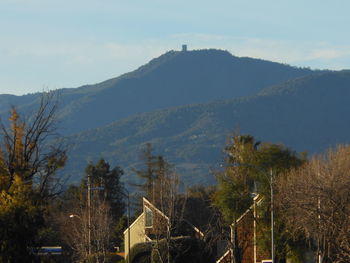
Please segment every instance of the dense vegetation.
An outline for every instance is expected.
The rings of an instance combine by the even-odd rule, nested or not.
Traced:
[[[98,159],[101,155],[109,161],[117,158],[125,169],[127,175],[132,174],[127,167],[138,167],[138,152],[142,149],[144,142],[150,142],[159,154],[166,155],[169,161],[177,165],[177,169],[185,176],[185,181],[192,184],[201,183],[214,183],[207,171],[223,159],[222,147],[225,143],[228,134],[234,130],[250,134],[255,134],[258,140],[280,142],[298,151],[307,151],[313,154],[324,151],[327,147],[349,142],[350,127],[346,121],[350,106],[348,99],[350,95],[350,73],[346,71],[340,72],[328,72],[289,81],[285,83],[263,91],[257,96],[205,104],[179,107],[150,113],[140,114],[111,124],[107,126],[80,133],[68,138],[73,145],[71,152],[72,163],[68,163],[67,167],[69,171],[80,171],[82,165],[90,159]]]

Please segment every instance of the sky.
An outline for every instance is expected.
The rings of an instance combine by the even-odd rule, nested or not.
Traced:
[[[265,59],[301,67],[309,67],[315,69],[350,69],[350,36],[349,32],[350,20],[350,1],[346,0],[210,0],[40,0],[0,0],[0,94],[12,94],[19,95],[55,89],[77,87],[87,84],[94,84],[133,70],[170,50],[180,50],[182,44],[187,44],[189,49],[215,48],[227,50],[236,56],[245,56]]]

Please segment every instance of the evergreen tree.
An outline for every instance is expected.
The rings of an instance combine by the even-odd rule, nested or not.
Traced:
[[[124,184],[121,182],[121,178],[124,173],[122,169],[118,166],[111,169],[109,163],[102,159],[95,164],[90,164],[86,167],[85,172],[85,177],[82,182],[82,187],[86,188],[87,184],[87,177],[90,176],[91,187],[95,187],[99,188],[99,193],[101,197],[108,201],[111,207],[111,212],[114,219],[118,219],[124,214],[125,210],[125,201]]]
[[[136,183],[130,184],[135,187],[138,191],[139,196],[145,197],[155,204],[159,203],[160,195],[159,197],[160,192],[159,190],[161,186],[162,179],[164,179],[166,175],[170,173],[172,168],[170,164],[165,160],[163,156],[155,155],[151,152],[153,151],[151,143],[147,143],[143,152],[141,158],[144,162],[145,168],[140,170],[134,169],[134,171],[138,177],[138,181],[142,181],[140,183]]]
[[[247,135],[235,135],[232,139],[232,143],[225,147],[225,152],[227,155],[224,171],[217,174],[218,188],[214,198],[214,203],[221,211],[228,224],[234,222],[253,204],[253,198],[255,194],[259,194],[264,198],[263,207],[264,212],[261,216],[261,230],[265,233],[261,239],[261,244],[269,251],[270,243],[270,212],[271,202],[270,187],[276,178],[282,175],[292,167],[296,167],[302,164],[305,157],[298,156],[287,148],[281,145],[256,142],[253,136]],[[238,263],[242,261],[242,256],[244,252],[236,233],[237,229],[235,227],[234,232],[234,239],[231,245],[234,250],[235,262]],[[275,248],[280,259],[286,256],[286,247],[289,240],[287,236],[280,235],[276,235],[279,246]],[[276,213],[276,228],[283,234],[283,222],[279,222],[278,217],[278,213]],[[271,179],[271,171],[273,177]]]

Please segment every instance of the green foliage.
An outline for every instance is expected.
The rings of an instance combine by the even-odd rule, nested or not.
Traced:
[[[30,252],[30,248],[36,246],[35,239],[40,229],[44,224],[43,211],[34,205],[31,199],[27,199],[30,195],[30,189],[23,183],[19,177],[16,177],[15,181],[12,186],[9,193],[2,191],[0,193],[0,262],[28,262],[33,258]]]
[[[138,243],[133,246],[130,250],[130,252],[127,257],[126,260],[127,263],[128,261],[128,257],[130,257],[130,262],[133,263],[146,263],[150,262],[152,247],[153,242],[146,242],[144,243]]]
[[[127,215],[126,217],[125,215],[116,220],[116,221],[113,226],[113,234],[112,238],[115,245],[121,247],[119,248],[124,248],[124,232],[127,227]]]
[[[218,174],[218,189],[213,202],[218,206],[227,222],[230,223],[235,222],[253,203],[253,194],[259,194],[263,197],[263,201],[259,206],[259,222],[258,226],[260,234],[258,241],[259,246],[269,252],[271,242],[270,238],[271,202],[271,184],[274,190],[274,184],[278,177],[282,176],[290,169],[302,165],[305,160],[305,156],[298,156],[287,148],[281,145],[265,143],[257,143],[251,135],[234,135],[231,143],[225,149],[227,155],[225,171]],[[286,258],[287,254],[299,244],[292,241],[290,236],[286,230],[283,222],[279,220],[278,212],[274,209],[275,215],[275,224],[276,254],[277,258]]]
[[[157,206],[160,201],[159,190],[160,192],[161,184],[162,180],[170,173],[172,168],[170,164],[160,155],[154,155],[152,151],[153,151],[151,143],[147,143],[142,153],[141,158],[144,163],[144,168],[139,170],[138,169],[134,169],[140,183],[132,183],[131,185],[135,187],[138,191],[136,205],[141,206],[142,197],[145,197]]]
[[[142,153],[141,158],[144,163],[144,169],[140,170],[134,170],[138,178],[141,182],[141,184],[132,184],[133,186],[137,188],[141,195],[145,197],[153,200],[153,193],[154,189],[153,187],[153,183],[157,178],[156,168],[157,162],[156,163],[157,157],[158,156],[154,156],[152,152],[153,151],[152,147],[150,143],[145,144],[145,148]]]
[[[91,130],[72,136],[69,140],[76,145],[72,152],[74,161],[69,164],[69,170],[78,175],[82,167],[77,165],[86,163],[86,152],[92,160],[97,160],[102,152],[109,161],[118,158],[122,167],[138,167],[138,154],[145,142],[150,142],[160,155],[167,156],[168,160],[175,164],[179,173],[184,174],[183,178],[186,184],[213,184],[214,180],[208,172],[209,168],[214,167],[222,158],[222,148],[229,133],[234,129],[238,129],[243,133],[254,134],[258,140],[282,143],[299,152],[307,150],[311,153],[321,152],[331,145],[349,142],[350,126],[344,121],[350,109],[350,105],[347,100],[350,95],[349,85],[350,79],[350,72],[324,72],[307,77],[298,79],[277,85],[274,89],[258,96],[235,99],[229,96],[225,97],[225,101],[204,104],[184,106],[135,115],[100,128]],[[130,177],[134,174],[126,169],[125,171]]]
[[[57,195],[58,190],[56,187],[60,181],[55,175],[56,171],[64,166],[66,159],[66,155],[64,150],[47,141],[54,130],[54,116],[56,105],[53,100],[52,94],[46,94],[41,98],[39,107],[33,115],[30,121],[22,119],[14,106],[11,111],[8,128],[1,122],[0,127],[2,131],[0,150],[0,262],[31,262],[33,258],[32,248],[42,245],[41,243],[52,231],[45,227],[45,213],[49,202],[53,196]]]
[[[193,225],[200,229],[203,232],[210,231],[210,224],[213,217],[216,213],[216,209],[212,205],[212,200],[214,193],[215,195],[216,187],[214,186],[207,186],[195,185],[187,189],[185,207],[183,217],[184,218]]]
[[[86,238],[90,224],[92,226],[90,232],[91,237],[94,241],[90,247],[93,253],[91,256],[91,261],[101,258],[105,258],[109,256],[108,252],[115,246],[123,247],[123,233],[127,224],[126,216],[124,214],[126,205],[125,201],[127,197],[121,178],[124,173],[120,167],[111,168],[108,162],[102,159],[94,164],[90,163],[85,170],[85,175],[79,186],[71,186],[62,194],[60,202],[58,206],[62,238],[73,248],[74,255],[81,260],[85,260],[89,243]],[[68,216],[72,214],[71,225],[67,225],[66,221]],[[90,209],[88,203],[88,184],[90,184]]]
[[[225,171],[217,174],[218,184],[218,190],[214,199],[215,204],[219,207],[224,217],[228,223],[231,223],[238,219],[252,204],[252,193],[254,185],[254,172],[252,175],[251,167],[256,159],[258,150],[257,146],[259,145],[251,135],[242,136],[237,135],[233,137],[232,144],[230,144],[224,149],[227,154],[227,163],[225,169]]]
[[[102,159],[94,164],[90,164],[86,167],[85,172],[86,175],[82,182],[81,187],[86,188],[87,176],[90,176],[91,180],[91,187],[101,187],[100,193],[109,203],[111,207],[111,212],[114,219],[118,219],[124,214],[125,210],[125,204],[124,200],[125,198],[124,189],[124,185],[121,180],[121,178],[124,172],[119,166],[117,166],[111,169],[109,163]]]
[[[203,263],[210,263],[215,262],[213,255],[206,250],[204,241],[195,238],[189,237],[179,237],[171,239],[170,245],[170,263],[190,263],[194,262]],[[167,262],[167,241],[163,239],[156,242],[148,242],[135,244],[131,249],[130,255],[130,259],[132,263],[156,263]],[[128,260],[126,258],[126,263]]]
[[[188,237],[180,237],[176,238],[173,238],[170,243],[170,263],[190,263],[194,262],[201,263],[210,263],[215,262],[214,257],[206,250],[204,241],[200,240],[196,238]],[[167,251],[166,247],[168,242],[164,239],[153,245],[152,256],[152,263],[159,263],[163,262],[167,260]]]

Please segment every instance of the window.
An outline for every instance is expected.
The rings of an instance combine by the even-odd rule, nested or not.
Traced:
[[[146,207],[145,208],[145,227],[152,227],[153,225],[153,214],[152,210]]]

